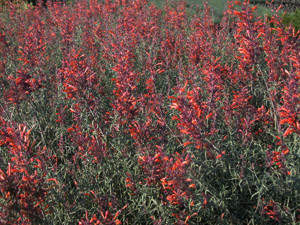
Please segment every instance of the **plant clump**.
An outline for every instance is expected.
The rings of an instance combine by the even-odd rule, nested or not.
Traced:
[[[82,0],[68,5],[57,3],[23,9],[10,5],[0,16],[0,224],[208,224],[295,224],[300,222],[299,164],[300,150],[300,79],[299,36],[291,26],[287,28],[279,14],[275,12],[269,19],[255,16],[256,6],[249,5],[249,1],[236,1],[228,4],[221,22],[216,26],[207,2],[194,14],[189,13],[185,1],[167,1],[161,10],[147,0],[108,0],[104,1]]]

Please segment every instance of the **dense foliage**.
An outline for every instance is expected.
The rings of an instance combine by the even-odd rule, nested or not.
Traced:
[[[298,9],[294,12],[285,14],[283,18],[283,21],[282,22],[287,25],[291,25],[296,29],[294,30],[299,31],[300,29],[300,9]]]
[[[83,0],[73,5],[49,4],[47,8],[40,7],[21,10],[10,5],[0,17],[0,224],[295,224],[300,222],[299,166],[300,162],[300,46],[299,37],[293,28],[284,26],[281,17],[275,13],[271,18],[252,16],[256,9],[245,2],[236,1],[234,5],[229,4],[219,25],[215,25],[207,4],[194,15],[188,13],[184,2],[169,1],[162,10],[145,0],[125,0],[98,2],[94,0]]]

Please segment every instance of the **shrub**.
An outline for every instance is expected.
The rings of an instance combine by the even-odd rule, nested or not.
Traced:
[[[299,194],[300,150],[300,122],[299,111],[300,81],[299,38],[283,24],[279,15],[275,13],[269,18],[276,28],[272,28],[264,18],[255,16],[256,7],[249,5],[248,1],[231,3],[227,7],[219,27],[215,26],[212,14],[206,1],[197,14],[190,14],[184,1],[169,1],[160,9],[145,0],[108,0],[100,2],[93,0],[83,0],[68,6],[55,3],[48,5],[47,11],[41,7],[20,10],[12,5],[0,17],[0,224],[237,224],[293,224],[300,221]]]
[[[285,14],[282,20],[283,24],[287,25],[287,26],[291,25],[295,28],[295,32],[298,32],[300,29],[300,9],[296,9],[296,11],[292,13],[289,13]]]

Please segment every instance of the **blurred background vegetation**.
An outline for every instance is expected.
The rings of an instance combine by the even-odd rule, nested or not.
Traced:
[[[300,2],[297,2],[297,0],[274,0],[275,5],[273,6],[278,7],[280,3],[286,3],[282,10],[279,11],[282,16],[285,10],[289,12],[285,19],[285,23],[292,23],[298,28],[300,24],[299,19],[299,12],[295,14],[296,13],[292,13],[296,11],[298,6],[298,12],[300,7]],[[208,0],[208,4],[212,10],[212,14],[215,23],[219,23],[223,16],[224,11],[228,3],[234,0]],[[271,7],[267,4],[267,0],[250,0],[250,4],[257,5],[256,16],[272,15],[272,11]],[[7,2],[11,2],[21,8],[25,9],[29,7],[34,5],[39,0],[0,0],[0,6],[1,10],[0,13],[4,9]],[[203,9],[203,2],[207,0],[185,0],[186,4],[187,12],[191,15],[196,13],[198,9]],[[150,3],[154,3],[158,8],[163,8],[166,0],[150,0]],[[77,2],[79,0],[60,0],[70,4]],[[239,0],[242,2],[244,0]],[[104,1],[106,0],[99,0]]]
[[[294,0],[274,0],[273,10],[271,6],[267,4],[268,0],[250,0],[251,5],[257,5],[256,14],[257,16],[272,15],[274,9],[277,9],[282,2],[284,5],[281,10],[280,9],[278,14],[283,15],[285,11],[289,12],[287,16],[289,18],[285,20],[286,23],[291,22],[300,24],[299,19],[291,18],[294,17],[294,12],[300,9],[300,1]],[[215,23],[219,23],[223,16],[224,11],[228,3],[234,0],[225,1],[227,0],[208,0],[208,4],[211,8],[213,12],[212,13]],[[196,13],[197,9],[198,8],[202,9],[204,0],[186,0],[186,4],[188,12],[193,14]],[[167,1],[155,0],[151,0],[154,4],[160,8],[163,8],[164,2]],[[241,3],[244,0],[240,0]],[[295,16],[297,18],[300,16]]]

